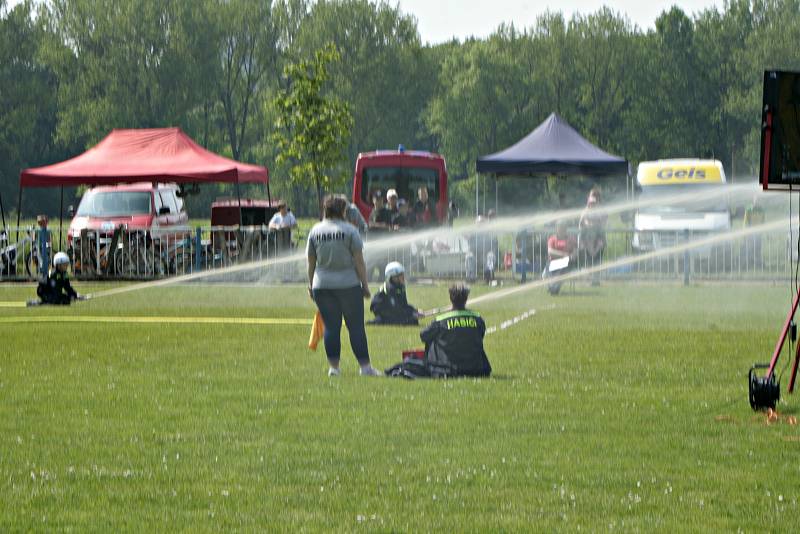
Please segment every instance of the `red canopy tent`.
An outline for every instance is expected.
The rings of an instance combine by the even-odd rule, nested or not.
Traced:
[[[20,175],[20,187],[102,185],[148,181],[185,183],[198,182],[268,183],[268,171],[265,167],[240,163],[205,150],[178,128],[160,128],[156,129],[116,129],[94,147],[74,158],[47,166],[23,170]]]
[[[100,185],[140,182],[144,181],[186,183],[228,182],[237,184],[237,195],[239,183],[262,183],[266,185],[269,197],[269,175],[266,167],[241,163],[215,154],[203,148],[178,128],[138,129],[116,129],[95,146],[80,155],[65,161],[42,167],[27,169],[21,172],[18,217],[21,212],[22,188],[29,187]]]

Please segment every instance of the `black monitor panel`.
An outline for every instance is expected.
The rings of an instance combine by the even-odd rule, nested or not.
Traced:
[[[800,73],[784,71],[765,71],[764,76],[762,116],[760,179],[764,190],[784,190],[795,189],[800,191]]]

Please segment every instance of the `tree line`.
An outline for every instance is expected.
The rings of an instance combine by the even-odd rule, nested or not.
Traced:
[[[389,2],[360,0],[202,0],[166,2],[162,0],[27,0],[11,8],[0,0],[0,193],[7,211],[16,210],[19,170],[71,158],[101,140],[111,129],[179,126],[207,149],[240,160],[270,167],[272,197],[286,198],[300,215],[316,212],[316,187],[292,173],[292,158],[280,153],[275,133],[284,123],[275,104],[291,83],[285,67],[309,61],[333,42],[338,60],[330,62],[323,91],[347,107],[352,117],[348,137],[341,139],[341,157],[325,162],[326,188],[342,192],[347,189],[358,152],[398,146],[440,152],[447,160],[454,195],[463,208],[473,208],[476,158],[513,144],[555,110],[600,148],[635,162],[666,157],[716,157],[736,180],[754,178],[758,165],[763,69],[800,70],[800,0],[730,0],[723,6],[688,15],[676,6],[661,13],[653,30],[642,31],[623,14],[606,7],[567,19],[559,12],[547,12],[530,28],[503,23],[489,38],[422,44],[415,17]],[[565,182],[552,180],[499,181],[500,201],[513,206],[548,204]],[[58,191],[42,189],[27,195],[23,215],[58,212]],[[211,199],[231,192],[223,185],[206,187],[188,202],[193,216],[207,216]],[[263,196],[263,191],[249,190],[246,194]]]

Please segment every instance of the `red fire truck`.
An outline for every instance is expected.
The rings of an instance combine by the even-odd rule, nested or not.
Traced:
[[[372,209],[371,194],[378,189],[385,195],[387,189],[395,189],[399,197],[407,200],[412,208],[418,197],[417,191],[422,187],[427,188],[430,203],[435,209],[436,217],[439,223],[445,223],[448,215],[447,171],[444,158],[440,155],[432,152],[405,150],[402,145],[396,150],[380,150],[372,152],[360,153],[356,163],[353,186],[353,201],[367,220]]]

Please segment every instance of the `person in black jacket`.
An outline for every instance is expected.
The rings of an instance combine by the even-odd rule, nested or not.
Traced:
[[[419,312],[414,307],[408,304],[405,287],[404,268],[399,262],[394,261],[388,264],[385,269],[385,283],[372,299],[370,309],[376,317],[370,324],[418,325]]]
[[[483,346],[483,340],[486,330],[485,323],[478,313],[465,308],[470,289],[464,284],[457,284],[450,287],[449,294],[453,310],[437,316],[433,322],[421,332],[420,337],[425,344],[425,363],[432,376],[489,376],[492,370]]]
[[[37,294],[41,300],[39,301],[29,301],[29,305],[47,304],[58,305],[69,305],[72,300],[83,299],[72,287],[70,283],[67,271],[70,261],[68,256],[65,252],[60,252],[55,255],[53,263],[54,267],[46,279],[40,282],[37,288]]]

